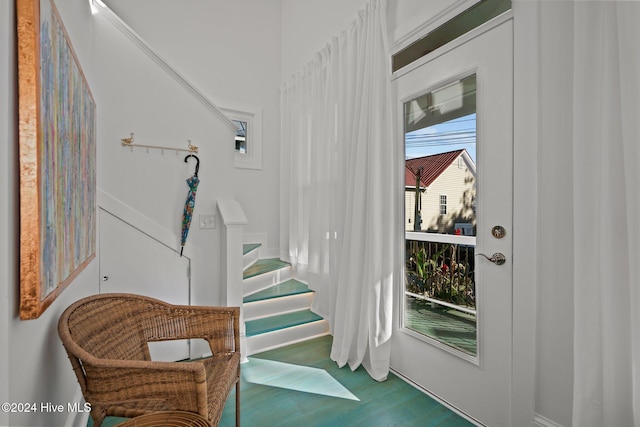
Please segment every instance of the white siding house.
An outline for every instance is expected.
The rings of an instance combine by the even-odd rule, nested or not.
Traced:
[[[475,193],[476,175],[475,164],[465,149],[448,152],[406,160],[405,183],[405,229],[411,231],[423,231],[452,234],[457,232],[464,235],[474,235],[475,219]],[[416,199],[416,176],[420,170],[420,195]],[[421,222],[420,226],[416,228],[416,201],[418,205]]]

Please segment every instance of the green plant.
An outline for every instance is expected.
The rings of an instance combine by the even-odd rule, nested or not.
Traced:
[[[459,252],[457,245],[443,245],[430,255],[424,247],[419,248],[410,258],[410,267],[408,273],[407,289],[411,292],[422,294],[427,297],[459,305],[471,307],[475,306],[474,282],[469,270],[469,264],[465,262],[458,262],[455,255]]]

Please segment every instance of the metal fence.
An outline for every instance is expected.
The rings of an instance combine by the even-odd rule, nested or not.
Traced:
[[[475,237],[408,232],[406,239],[406,269],[405,292],[415,297],[420,298],[475,314],[476,299],[474,274],[475,262]]]

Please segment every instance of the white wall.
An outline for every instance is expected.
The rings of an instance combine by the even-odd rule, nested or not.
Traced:
[[[185,180],[194,172],[195,161],[184,162],[185,154],[168,151],[123,148],[120,139],[135,133],[134,142],[138,144],[186,148],[188,139],[200,148],[198,155],[200,162],[199,176],[200,180],[188,242],[193,249],[186,254],[191,258],[191,301],[195,304],[218,305],[220,286],[219,226],[215,229],[198,229],[198,216],[204,214],[215,214],[216,200],[220,197],[230,197],[234,191],[224,180],[233,173],[233,145],[223,143],[233,139],[233,132],[207,109],[100,14],[91,17],[94,23],[93,50],[95,68],[93,90],[98,109],[98,188],[149,221],[151,226],[168,230],[175,236],[174,247],[178,249],[182,212],[188,190]]]
[[[328,44],[332,38],[348,28],[349,24],[356,19],[358,11],[364,8],[366,0],[281,0],[282,15],[281,28],[282,58],[281,65],[281,81],[285,81],[291,76],[302,69],[313,57],[314,53],[320,50]]]
[[[275,250],[278,244],[279,216],[278,192],[279,174],[279,130],[280,10],[278,0],[244,0],[231,2],[222,0],[189,0],[177,2],[170,0],[141,0],[133,2],[125,0],[108,0],[108,5],[156,51],[220,107],[235,109],[261,109],[263,116],[263,170],[237,169],[222,171],[220,164],[202,163],[202,173],[215,171],[215,183],[238,200],[245,211],[248,221],[245,233],[267,233],[268,248]],[[233,147],[233,142],[217,138],[209,142],[218,146]]]
[[[15,54],[15,26],[13,17],[15,13],[14,2],[0,2],[0,65],[0,93],[4,94],[0,99],[0,168],[3,172],[0,181],[0,317],[0,378],[8,378],[10,370],[9,357],[11,327],[16,316],[14,294],[10,295],[11,284],[17,284],[17,245],[18,235],[16,229],[18,218],[17,208],[16,145],[16,128],[17,112],[15,107],[16,89],[14,84],[16,59]],[[0,381],[0,401],[7,402],[10,398],[10,381]],[[9,425],[9,413],[0,412],[0,425]]]
[[[3,95],[0,104],[0,129],[2,141],[0,145],[0,168],[3,172],[0,188],[0,314],[2,318],[0,322],[0,394],[2,402],[48,402],[65,405],[73,399],[78,384],[57,334],[57,320],[62,310],[76,299],[97,292],[97,261],[93,261],[65,290],[37,320],[19,321],[19,278],[18,265],[19,243],[18,229],[19,217],[18,207],[17,106],[15,79],[16,74],[14,2],[1,2],[0,9],[0,91]],[[66,21],[73,23],[66,28],[72,36],[81,39],[90,34],[91,28],[88,6],[85,1],[76,1],[74,5],[58,1],[60,11]],[[0,425],[29,426],[64,425],[68,414],[64,412],[56,414],[38,412],[32,414],[0,413]],[[77,53],[84,58],[91,51],[88,43],[78,43]],[[90,63],[87,70],[90,74]]]
[[[281,78],[283,82],[300,70],[312,59],[314,53],[320,50],[329,43],[330,39],[348,28],[349,24],[355,20],[359,11],[365,8],[368,0],[281,0],[282,15],[281,30],[282,55]],[[452,0],[388,0],[387,16],[389,24],[389,42],[392,46],[397,40],[453,4]]]

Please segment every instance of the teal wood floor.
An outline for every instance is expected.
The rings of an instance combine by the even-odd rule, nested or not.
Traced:
[[[242,365],[241,388],[241,426],[248,427],[348,427],[354,426],[375,427],[465,427],[474,425],[391,373],[385,382],[373,381],[362,367],[352,372],[348,367],[340,368],[329,358],[332,336],[325,336],[320,338],[254,355],[249,358],[249,362]],[[235,396],[233,391],[227,401],[220,424],[221,427],[231,427],[235,425]],[[111,427],[125,420],[121,418],[109,417],[102,426]]]

